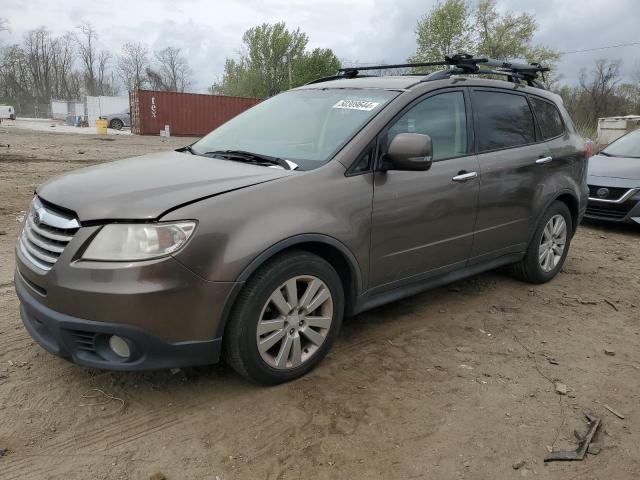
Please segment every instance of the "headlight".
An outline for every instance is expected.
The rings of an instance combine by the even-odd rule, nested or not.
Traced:
[[[187,241],[195,230],[196,222],[192,221],[173,223],[139,224],[110,224],[103,227],[94,238],[81,257],[86,260],[115,261],[131,261],[151,259],[167,255],[179,250]]]

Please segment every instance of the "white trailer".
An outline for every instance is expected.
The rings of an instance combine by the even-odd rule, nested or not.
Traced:
[[[599,118],[597,132],[597,143],[599,147],[606,146],[627,133],[640,127],[640,116],[636,115],[626,115],[628,116],[611,117]]]
[[[0,105],[0,122],[4,119],[16,120],[15,119],[15,110],[13,106],[4,105]]]

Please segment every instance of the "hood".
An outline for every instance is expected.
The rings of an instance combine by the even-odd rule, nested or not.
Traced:
[[[610,157],[603,155],[595,155],[590,158],[588,172],[589,176],[615,178],[636,180],[640,180],[640,158]]]
[[[181,205],[234,190],[288,176],[291,171],[177,152],[169,151],[94,166],[77,170],[47,182],[37,190],[37,194],[46,201],[73,211],[77,214],[80,221],[116,219],[156,219],[169,210]]]

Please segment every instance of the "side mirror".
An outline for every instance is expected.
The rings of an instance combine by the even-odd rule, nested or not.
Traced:
[[[426,171],[432,166],[432,141],[429,135],[413,133],[399,133],[393,138],[389,146],[386,156],[386,170],[393,169],[397,170],[420,171]]]

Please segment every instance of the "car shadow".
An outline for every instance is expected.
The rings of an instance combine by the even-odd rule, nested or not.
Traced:
[[[635,237],[640,236],[640,224],[636,225],[627,223],[611,222],[604,221],[586,218],[584,218],[579,226],[585,226],[601,232],[612,232]]]

